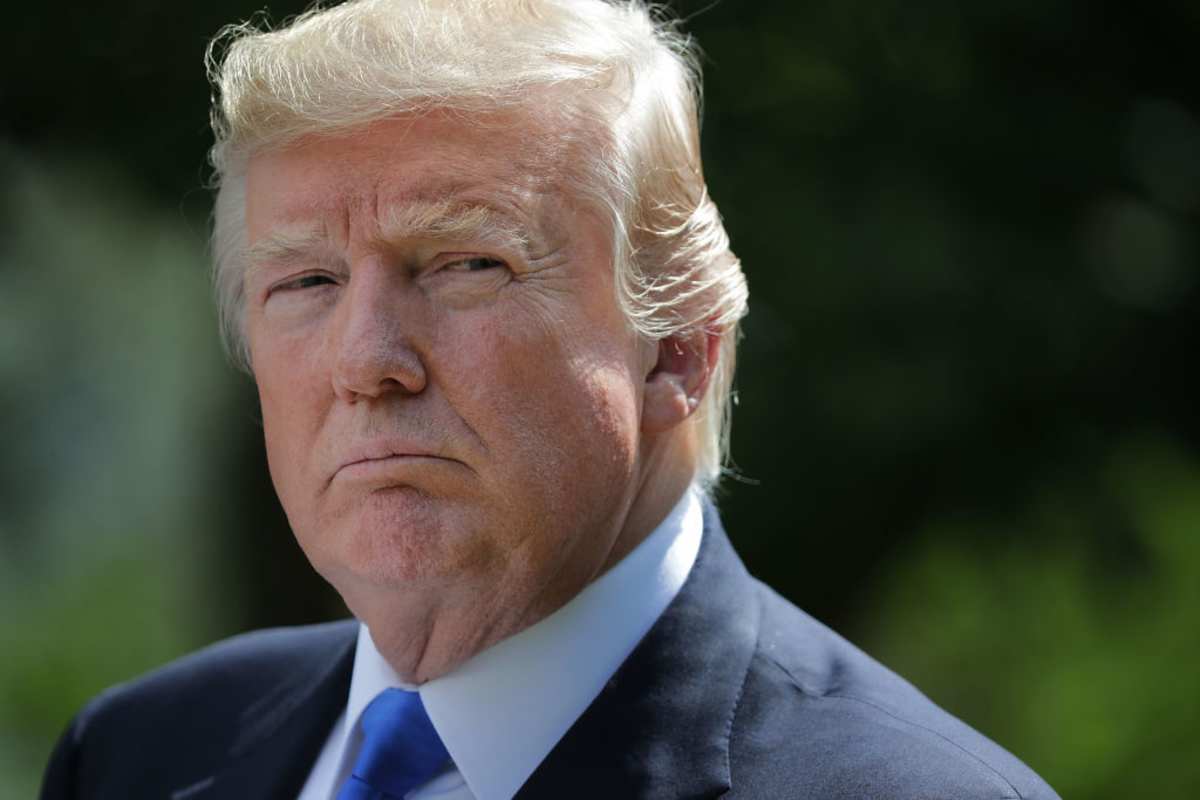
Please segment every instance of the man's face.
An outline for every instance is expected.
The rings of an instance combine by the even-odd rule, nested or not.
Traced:
[[[616,305],[608,227],[564,190],[563,175],[568,152],[539,144],[538,133],[514,115],[481,129],[448,113],[391,119],[338,137],[309,138],[290,148],[253,156],[247,173],[247,334],[260,397],[271,475],[294,532],[310,560],[380,637],[372,616],[400,614],[389,598],[400,598],[432,620],[430,627],[482,628],[458,635],[478,640],[457,645],[468,651],[552,610],[608,565],[640,483],[642,391],[657,352],[633,333]]]

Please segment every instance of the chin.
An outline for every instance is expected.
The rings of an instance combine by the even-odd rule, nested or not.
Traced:
[[[383,490],[370,494],[354,512],[333,525],[322,525],[305,550],[317,571],[340,590],[343,582],[351,582],[403,590],[410,587],[432,588],[428,585],[473,572],[472,565],[483,564],[487,542],[475,527],[465,524],[453,510],[410,490]]]

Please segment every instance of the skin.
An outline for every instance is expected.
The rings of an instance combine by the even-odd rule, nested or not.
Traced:
[[[566,191],[566,171],[576,154],[519,114],[496,115],[467,124],[453,114],[436,112],[417,117],[397,117],[334,136],[316,136],[251,157],[247,173],[247,336],[260,398],[270,473],[298,542],[318,572],[334,585],[401,677],[416,684],[438,677],[484,649],[550,614],[636,546],[663,519],[694,475],[696,444],[689,418],[705,389],[717,352],[715,336],[651,343],[634,333],[615,302],[609,227]]]

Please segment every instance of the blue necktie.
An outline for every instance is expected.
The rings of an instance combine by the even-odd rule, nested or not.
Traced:
[[[403,800],[405,794],[433,777],[445,766],[449,756],[428,716],[418,693],[388,688],[375,697],[363,712],[361,719],[364,741],[351,775],[340,790],[336,800]]]

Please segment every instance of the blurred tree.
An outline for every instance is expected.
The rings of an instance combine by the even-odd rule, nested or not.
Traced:
[[[1200,653],[1200,468],[1169,442],[1147,439],[1114,443],[1107,458],[1094,467],[1110,509],[1128,525],[1142,550],[1133,564],[1101,559],[1070,544],[1092,532],[1094,493],[1080,492],[1073,476],[1051,475],[1023,511],[1003,520],[966,516],[935,521],[913,542],[872,595],[877,614],[867,627],[877,655],[932,692],[933,698],[1001,741],[1020,742],[1020,753],[1067,798],[1151,797],[1186,800],[1200,787],[1200,762],[1195,761],[1195,731],[1200,721],[1200,685],[1193,675]],[[1013,527],[1032,543],[1018,548],[1010,543]]]
[[[207,305],[202,250],[196,231],[145,203],[120,173],[84,160],[41,165],[5,149],[0,156],[6,179],[0,187],[5,229],[0,237],[0,272],[7,288],[0,297],[0,526],[0,708],[0,797],[32,797],[35,777],[64,721],[96,690],[198,646],[227,631],[232,609],[212,544],[213,508],[220,496],[216,468],[228,454],[223,422],[233,411],[220,352],[211,334],[215,316]]]

